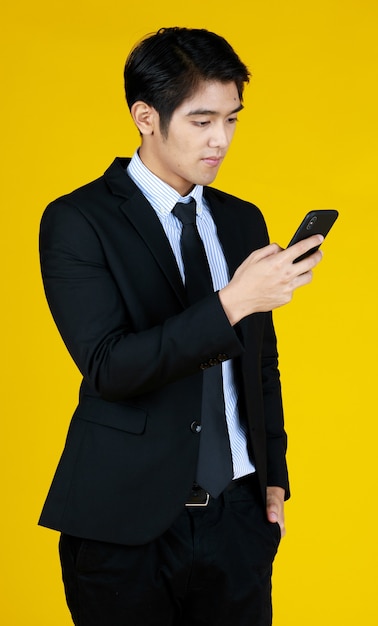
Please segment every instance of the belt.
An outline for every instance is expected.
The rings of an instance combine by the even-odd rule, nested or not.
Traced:
[[[194,483],[190,493],[188,499],[185,504],[186,507],[205,507],[209,505],[210,500],[214,499],[210,494],[198,485],[199,484]],[[251,484],[252,479],[255,477],[255,473],[253,473],[241,478],[233,480],[226,488],[223,493],[231,491],[237,487],[244,485]]]

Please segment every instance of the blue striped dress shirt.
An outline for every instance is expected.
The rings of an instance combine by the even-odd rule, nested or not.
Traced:
[[[154,209],[163,227],[172,249],[184,283],[185,281],[184,268],[181,255],[180,244],[182,225],[179,219],[172,214],[172,210],[177,202],[189,202],[191,197],[195,199],[197,207],[197,227],[205,248],[215,291],[222,289],[229,281],[228,269],[221,245],[218,238],[216,228],[209,209],[203,196],[203,187],[199,185],[195,186],[188,196],[183,197],[175,190],[155,175],[144,165],[136,151],[127,169],[127,173],[138,187]],[[240,422],[238,408],[238,392],[235,384],[232,361],[222,362],[223,374],[223,381],[226,416],[233,460],[234,478],[239,478],[255,471],[254,465],[249,458],[245,428]]]

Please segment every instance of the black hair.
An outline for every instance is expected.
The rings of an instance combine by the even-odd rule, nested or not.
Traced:
[[[178,27],[163,28],[144,39],[132,50],[127,59],[124,72],[126,100],[130,109],[135,102],[140,100],[153,107],[159,113],[161,133],[167,135],[170,120],[175,109],[196,91],[201,81],[235,82],[241,102],[245,83],[249,83],[249,72],[228,42],[222,37],[204,29],[191,29]]]

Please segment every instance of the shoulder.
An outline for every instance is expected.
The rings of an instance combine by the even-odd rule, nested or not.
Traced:
[[[212,187],[204,187],[204,197],[214,211],[220,210],[231,211],[236,219],[244,221],[253,222],[260,225],[265,229],[265,219],[260,209],[256,205],[251,202]]]
[[[72,191],[59,197],[51,202],[46,208],[42,217],[42,223],[48,220],[54,220],[87,219],[90,223],[93,219],[101,221],[110,217],[122,201],[127,199],[138,193],[138,189],[126,173],[126,167],[129,159],[116,158],[104,174]]]

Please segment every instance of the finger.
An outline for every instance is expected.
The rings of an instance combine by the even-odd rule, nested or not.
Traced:
[[[319,250],[302,260],[296,263],[293,263],[292,266],[294,268],[297,275],[301,275],[310,272],[312,275],[312,269],[316,267],[316,266],[322,259],[323,255],[322,251]]]
[[[311,270],[310,270],[300,274],[293,279],[292,284],[293,290],[295,290],[300,287],[310,284],[312,280],[313,276],[313,274]]]
[[[287,248],[284,252],[286,258],[292,262],[299,257],[308,252],[308,251],[321,245],[325,238],[319,234],[307,238]]]
[[[260,248],[254,251],[249,257],[255,261],[258,261],[264,258],[271,256],[280,252],[282,252],[282,248],[277,244],[276,243],[272,243],[262,248]]]

